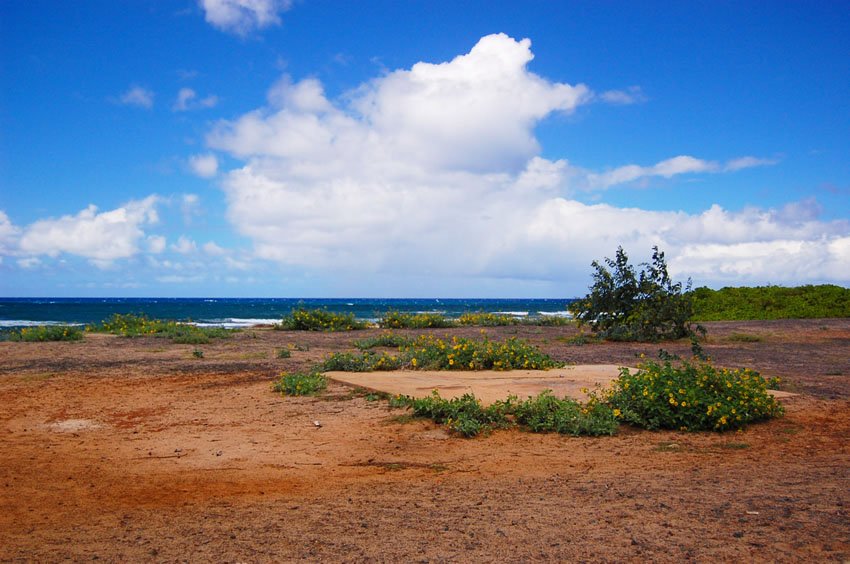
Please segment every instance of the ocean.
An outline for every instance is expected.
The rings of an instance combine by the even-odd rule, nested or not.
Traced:
[[[84,325],[101,322],[115,314],[143,314],[151,318],[191,322],[202,325],[236,328],[278,322],[294,308],[304,307],[310,309],[321,308],[340,313],[353,313],[358,319],[374,321],[390,310],[405,312],[434,312],[450,317],[456,317],[465,312],[486,312],[507,314],[519,317],[547,315],[568,316],[567,307],[572,299],[399,299],[362,298],[340,299],[254,298],[0,298],[0,329],[39,325],[62,324]]]

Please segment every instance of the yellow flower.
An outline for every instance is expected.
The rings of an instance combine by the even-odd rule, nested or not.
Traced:
[[[615,409],[614,408],[613,413],[615,417],[619,417],[621,416],[621,412],[619,409]]]

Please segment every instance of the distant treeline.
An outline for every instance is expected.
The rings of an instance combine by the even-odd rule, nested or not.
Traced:
[[[693,290],[694,320],[701,321],[730,320],[762,320],[792,318],[815,318],[850,317],[850,289],[834,285],[808,285],[797,287],[764,286],[760,287],[727,287],[717,290],[701,287]]]

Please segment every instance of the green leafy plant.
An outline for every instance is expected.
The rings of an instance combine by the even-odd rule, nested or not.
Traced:
[[[284,359],[291,358],[291,351],[287,348],[282,348],[284,349],[279,349],[276,354],[276,357],[280,359]]]
[[[702,286],[691,292],[694,310],[694,319],[705,321],[720,320],[762,320],[792,318],[821,318],[850,317],[850,289],[834,285],[807,285],[796,287],[767,286],[753,287],[726,287],[716,291]]]
[[[274,329],[283,330],[326,331],[344,331],[364,329],[368,326],[365,322],[357,320],[353,313],[337,313],[322,309],[309,310],[305,308],[292,309],[290,314],[282,319],[281,323],[274,325]]]
[[[742,428],[748,423],[779,416],[783,413],[783,408],[767,391],[767,382],[754,370],[717,368],[708,362],[673,361],[668,359],[661,362],[649,361],[639,364],[637,371],[633,373],[627,368],[622,368],[618,379],[614,381],[607,400],[611,406],[620,410],[622,420],[648,429],[707,430],[721,431]]]
[[[457,323],[462,326],[486,326],[490,327],[515,325],[520,322],[518,318],[510,315],[481,312],[466,312],[459,316]]]
[[[486,338],[479,340],[455,337],[448,341],[426,334],[410,344],[404,351],[411,367],[434,370],[505,370],[520,369],[543,370],[563,366],[563,363],[556,361],[528,342],[515,338],[510,338],[502,342],[492,341]]]
[[[200,359],[204,358],[204,354],[202,350],[198,349],[194,349],[196,350],[193,350],[193,357],[196,358]]]
[[[333,353],[321,364],[320,369],[325,372],[332,371],[358,372],[381,371],[388,371],[401,369],[404,363],[403,359],[397,355],[390,355],[384,352],[378,353],[374,351],[365,351],[361,353],[353,353],[345,352]]]
[[[399,348],[407,345],[410,343],[411,339],[402,335],[395,334],[391,332],[384,332],[375,337],[366,338],[359,340],[353,342],[354,346],[361,350],[365,350],[377,347]]]
[[[454,321],[438,313],[407,313],[396,311],[387,311],[378,322],[379,327],[390,329],[415,328],[449,328],[457,325]]]
[[[200,327],[186,323],[180,323],[169,320],[149,319],[145,315],[125,314],[116,314],[99,324],[87,326],[85,331],[109,333],[126,337],[152,336],[170,338],[174,343],[185,344],[208,344],[212,338],[230,338],[236,330],[217,327]]]
[[[567,397],[557,398],[549,389],[534,397],[517,403],[512,411],[518,424],[522,425],[534,432],[554,432],[576,436],[583,435],[595,436],[604,435],[612,435],[617,431],[619,410],[612,407],[595,396],[591,395],[587,403],[583,404],[576,400]]]
[[[17,330],[13,330],[8,333],[8,340],[13,341],[35,342],[58,341],[77,341],[82,339],[84,334],[81,328],[75,326],[61,325],[46,325],[44,326],[25,327]]]
[[[314,395],[326,389],[327,385],[327,379],[324,375],[317,371],[305,372],[283,373],[280,378],[274,385],[273,389],[283,395],[298,396]]]
[[[593,277],[594,281],[587,296],[571,304],[571,309],[580,323],[587,324],[605,339],[625,341],[656,341],[682,338],[692,333],[689,323],[693,310],[690,295],[683,292],[682,284],[673,282],[669,276],[663,252],[654,247],[651,262],[642,264],[643,268],[639,274],[632,267],[624,250],[620,246],[614,259],[605,258],[606,267],[595,260],[592,264],[595,270]],[[686,289],[690,288],[689,280]]]

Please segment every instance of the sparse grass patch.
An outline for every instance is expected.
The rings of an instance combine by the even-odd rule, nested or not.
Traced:
[[[327,388],[327,378],[319,372],[315,371],[305,372],[283,373],[281,377],[274,385],[273,389],[283,395],[298,396],[314,395]]]
[[[733,342],[750,343],[761,342],[764,340],[761,336],[745,333],[731,333],[726,339]]]
[[[277,350],[276,354],[276,358],[281,359],[286,359],[291,357],[291,352],[289,349],[283,348],[285,349],[281,349]]]
[[[17,330],[13,330],[8,333],[8,340],[12,341],[21,342],[76,341],[83,339],[83,330],[77,326],[59,325],[46,325],[42,326],[27,327]]]
[[[278,324],[273,325],[275,329],[282,330],[325,331],[346,331],[364,329],[368,326],[365,322],[357,320],[353,313],[336,313],[321,309],[308,310],[304,308],[295,309]]]
[[[528,325],[554,327],[568,326],[574,324],[575,320],[570,317],[555,315],[541,315],[539,316],[526,318],[521,321],[521,324]]]

